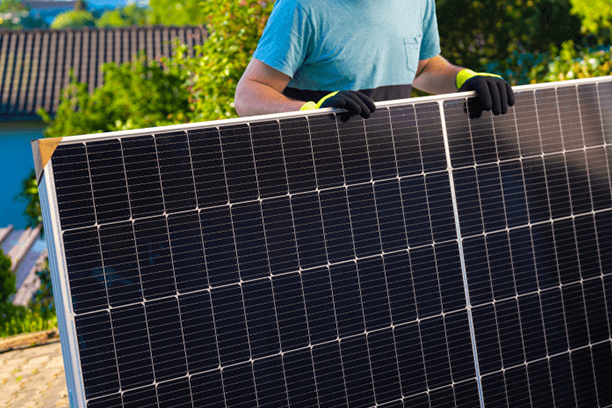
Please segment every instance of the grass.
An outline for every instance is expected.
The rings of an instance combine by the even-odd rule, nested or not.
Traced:
[[[0,313],[0,338],[11,336],[24,333],[30,333],[57,328],[57,317],[54,311],[46,311],[39,308],[28,308],[21,306],[14,306]]]

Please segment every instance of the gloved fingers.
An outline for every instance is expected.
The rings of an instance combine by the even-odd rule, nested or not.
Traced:
[[[514,106],[515,102],[515,98],[513,90],[511,85],[507,82],[505,82],[506,89],[508,98],[508,105],[510,106]]]
[[[357,91],[351,93],[355,95],[361,99],[367,108],[370,113],[374,113],[376,109],[376,106],[373,100],[371,99],[366,95],[361,92]]]
[[[505,81],[498,81],[497,86],[499,91],[501,103],[501,112],[502,114],[506,114],[508,110],[509,103],[509,99],[506,85]]]
[[[491,97],[491,109],[494,115],[498,115],[503,112],[504,108],[504,101],[506,106],[505,108],[507,112],[507,101],[502,100],[502,95],[500,95],[500,90],[497,81],[486,81],[489,88],[489,92]]]
[[[366,104],[366,100],[370,100],[368,97],[359,92],[354,92],[349,91],[338,94],[347,99],[347,107],[350,103],[354,104],[354,111],[348,110],[355,115],[360,115],[366,119],[370,117],[372,112],[371,108]]]
[[[476,93],[480,100],[481,101],[483,110],[487,110],[487,111],[491,110],[492,106],[492,97],[490,88],[486,81],[480,79],[480,78],[476,77],[476,78],[467,81],[471,87]]]
[[[362,111],[362,107],[359,103],[349,96],[345,94],[339,94],[335,97],[342,101],[342,108],[346,109],[349,113],[351,115],[360,115]]]

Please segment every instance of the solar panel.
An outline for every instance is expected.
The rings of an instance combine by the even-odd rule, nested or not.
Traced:
[[[612,79],[600,78],[515,88],[517,104],[504,116],[476,115],[470,93],[380,103],[372,118],[343,120],[342,113],[324,110],[36,141],[33,148],[39,171],[41,200],[71,404],[76,407],[334,407],[612,406],[612,341],[610,332],[612,311]]]

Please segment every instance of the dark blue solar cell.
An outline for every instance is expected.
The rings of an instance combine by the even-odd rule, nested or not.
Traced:
[[[542,315],[543,315],[547,349],[550,356],[567,350],[568,346],[567,333],[562,299],[560,289],[557,288],[541,292]]]
[[[157,391],[159,403],[159,408],[189,407],[192,403],[191,390],[189,380],[187,377],[161,383],[157,385]]]
[[[215,286],[229,283],[238,282],[240,278],[237,261],[236,251],[231,214],[229,207],[220,207],[214,209],[204,210],[200,212],[200,223],[204,244],[206,266],[210,285]]]
[[[481,207],[481,196],[475,168],[467,168],[453,171],[454,185],[462,237],[468,237],[483,233],[484,229],[483,218]]]
[[[206,288],[208,287],[208,279],[204,254],[204,249],[198,214],[195,210],[184,213],[167,216],[172,258],[176,281],[178,291],[182,293]]]
[[[429,394],[423,392],[422,394],[411,396],[404,399],[404,403],[403,408],[429,408],[431,407],[429,398]]]
[[[527,194],[527,204],[531,223],[549,220],[551,216],[548,191],[547,186],[546,174],[542,158],[532,158],[523,161],[523,172],[525,180],[525,186]]]
[[[115,306],[142,301],[142,289],[134,239],[134,234],[131,222],[128,221],[100,227],[99,232],[102,255],[102,259],[104,263],[104,279],[108,294],[110,305]]]
[[[602,121],[597,88],[597,84],[585,84],[577,86],[580,111],[581,122],[585,146],[587,147],[594,146],[599,146],[604,144]]]
[[[559,104],[559,118],[561,125],[561,133],[565,150],[581,149],[584,146],[581,122],[579,115],[580,109],[578,102],[577,88],[574,86],[569,86],[565,87],[558,87],[556,90],[558,100],[563,102]]]
[[[450,384],[452,381],[450,365],[447,342],[441,331],[443,323],[443,317],[434,317],[436,318],[422,320],[420,323],[420,328],[422,340],[423,354],[428,388],[431,389]]]
[[[173,133],[163,134],[155,136],[157,150],[158,160],[162,182],[162,188],[165,207],[167,212],[195,209],[197,205],[197,200],[195,190],[194,178],[188,139],[186,132],[177,132]]]
[[[591,197],[593,208],[596,211],[612,207],[612,201],[610,185],[610,181],[606,153],[606,149],[602,147],[603,148],[594,148],[586,150],[588,173],[591,190]]]
[[[604,133],[604,139],[607,144],[610,144],[612,141],[612,109],[611,111],[612,103],[612,83],[608,82],[597,83],[597,88],[598,92],[600,107]]]
[[[580,271],[583,279],[587,279],[601,275],[602,269],[599,260],[597,236],[594,233],[595,229],[594,218],[591,214],[584,216],[574,218],[576,241],[578,248],[578,254],[580,262]]]
[[[493,301],[493,291],[485,241],[484,236],[469,239],[462,241],[463,251],[469,290],[470,304],[475,306]]]
[[[375,404],[371,370],[370,366],[369,351],[365,336],[358,336],[342,340],[340,346],[344,370],[345,381],[347,393],[348,406],[353,407],[368,407]]]
[[[457,313],[452,313],[445,315],[444,320],[445,335],[447,343],[449,357],[451,361],[451,365],[452,377],[454,382],[462,381],[471,378],[475,378],[476,374],[474,362],[474,356],[471,343],[470,330],[467,312],[463,311]]]
[[[405,222],[409,245],[413,248],[431,243],[433,239],[432,234],[428,204],[424,177],[419,176],[402,179],[400,183]]]
[[[363,333],[365,329],[359,281],[355,263],[350,262],[331,266],[330,271],[338,329],[340,338],[355,334]]]
[[[240,275],[243,280],[265,277],[270,275],[270,267],[267,254],[266,239],[264,231],[262,212],[259,202],[252,202],[232,206],[231,210],[232,228],[235,239]]]
[[[116,359],[114,357],[114,341],[112,334],[109,313],[105,311],[77,317],[75,319],[75,326],[78,339],[78,346],[85,396],[91,398],[119,391],[119,382]]]
[[[580,266],[577,251],[577,246],[575,232],[575,227],[572,218],[552,223],[553,227],[555,242],[557,253],[557,260],[559,268],[560,279],[562,284],[572,283],[580,280]]]
[[[507,231],[491,234],[486,236],[487,251],[494,296],[496,300],[501,300],[515,295],[516,291],[514,277],[512,274],[512,261],[510,252],[508,232]]]
[[[479,187],[481,205],[485,232],[490,232],[506,228],[504,198],[502,194],[501,182],[499,168],[496,163],[491,165],[481,166],[476,169]]]
[[[299,270],[295,234],[294,223],[291,210],[290,200],[287,196],[281,198],[262,201],[261,205],[263,214],[268,261],[270,265],[270,270],[272,274]]]
[[[569,183],[567,177],[567,172],[565,158],[564,154],[545,156],[544,159],[548,192],[550,199],[550,209],[553,220],[571,215],[572,210],[569,194]]]
[[[109,141],[91,142],[87,144],[88,161],[91,177],[91,183],[94,195],[94,199],[97,223],[103,223],[111,221],[124,220],[130,218],[130,206],[128,202],[126,175],[123,163],[121,148],[119,140],[107,140]]]
[[[506,381],[506,387],[509,406],[513,407],[526,406],[531,406],[530,395],[529,379],[527,375],[527,371],[525,366],[521,366],[505,371],[504,373]]]
[[[219,354],[222,366],[248,360],[250,356],[246,323],[246,317],[244,313],[244,307],[241,287],[237,285],[232,285],[223,288],[215,289],[211,291]]]
[[[137,218],[145,216],[162,214],[164,210],[160,178],[160,173],[154,137],[150,136],[144,136],[140,137],[132,137],[122,139],[123,154],[124,158],[132,217]]]
[[[280,121],[282,140],[282,146],[285,158],[285,163],[287,170],[287,179],[289,186],[289,191],[294,194],[298,192],[311,191],[317,187],[313,158],[313,154],[307,118],[296,118],[294,119],[286,119]]]
[[[152,384],[154,381],[153,362],[150,345],[149,336],[147,329],[147,319],[144,308],[141,304],[121,308],[113,309],[111,313],[116,356],[118,361],[120,374],[121,386],[123,390],[139,387],[146,384]]]
[[[571,201],[572,211],[574,215],[578,215],[591,212],[593,208],[591,201],[591,193],[585,151],[581,150],[580,151],[568,152],[566,155],[566,159]]]
[[[318,403],[321,408],[331,408],[345,405],[347,403],[342,362],[340,351],[340,346],[338,342],[330,342],[319,346],[315,346],[312,350],[312,354],[317,382]]]
[[[162,217],[148,218],[134,222],[134,227],[139,264],[143,289],[143,297],[146,299],[151,299],[176,293],[176,289],[172,262],[168,239],[168,231],[166,217]]]
[[[436,174],[425,175],[426,181],[425,181],[434,242],[444,242],[452,239],[456,239],[457,235],[452,202],[449,179],[447,173],[440,173]]]
[[[517,294],[523,294],[537,291],[538,287],[537,277],[534,259],[534,253],[532,245],[531,232],[528,227],[514,229],[509,231],[509,235],[512,263],[512,271],[514,278]]]
[[[548,360],[541,360],[536,362],[531,362],[527,365],[527,369],[529,380],[529,386],[532,402],[532,406],[536,407],[548,405],[553,400],[551,376]]]
[[[347,191],[343,188],[320,192],[320,201],[323,219],[328,261],[332,263],[354,258],[355,254],[353,240],[353,235],[351,229],[350,218],[347,197]]]
[[[187,367],[186,352],[184,346],[182,323],[179,311],[178,302],[176,298],[165,299],[147,302],[145,305],[147,317],[148,327],[156,381],[161,381],[182,376],[187,374]]]
[[[94,213],[93,197],[85,145],[81,144],[58,146],[54,151],[52,160],[55,189],[61,226],[64,229],[93,225],[96,221]]]
[[[374,185],[377,215],[383,252],[388,252],[400,249],[405,249],[408,247],[405,220],[403,212],[400,188],[398,180],[389,180],[391,181],[379,182]]]
[[[461,167],[474,165],[475,161],[470,128],[469,119],[467,111],[467,102],[464,98],[459,100],[444,101],[444,112],[451,157],[452,168],[456,169]]]
[[[274,297],[282,350],[284,352],[309,345],[309,338],[303,289],[300,274],[295,273],[274,277],[273,282]]]
[[[276,319],[276,313],[271,281],[266,279],[246,283],[242,285],[251,353],[253,358],[256,358],[278,353],[280,350],[280,340],[279,331]]]
[[[326,244],[323,231],[322,216],[319,201],[318,193],[294,195],[291,199],[291,206],[295,231],[300,268],[307,268],[327,263]]]
[[[220,371],[216,370],[190,376],[190,382],[193,401],[194,406],[205,408],[225,408],[225,396]]]
[[[289,405],[292,407],[313,407],[317,406],[317,386],[315,382],[311,351],[307,348],[296,352],[286,353],[283,356],[283,363],[288,394]]]
[[[536,266],[538,282],[540,289],[543,289],[558,285],[560,283],[559,276],[559,270],[557,261],[553,230],[549,222],[544,224],[536,225],[531,228],[531,234],[533,242],[534,257]]]
[[[140,388],[136,390],[130,391],[123,393],[123,400],[125,408],[157,408],[159,407],[157,394],[155,386],[151,385],[146,387]]]
[[[467,381],[454,385],[454,390],[456,405],[459,408],[465,408],[476,407],[480,405],[478,385],[477,381]]]
[[[547,354],[543,323],[542,308],[539,295],[537,293],[526,296],[522,296],[518,298],[519,310],[525,355],[527,361],[531,361],[543,358]]]
[[[481,375],[488,374],[501,369],[501,352],[498,334],[496,313],[493,304],[479,307],[473,309],[472,312],[479,366]]]
[[[336,124],[335,115],[322,115],[320,116],[311,116],[308,118],[315,164],[316,175],[318,188],[327,188],[344,184],[344,172],[341,159],[340,146]]]
[[[308,325],[311,342],[314,344],[335,339],[338,335],[335,313],[335,306],[333,300],[330,272],[328,267],[321,267],[302,271],[302,282],[304,290],[304,295],[308,320]]]
[[[372,369],[372,374],[377,404],[381,404],[401,398],[401,388],[393,335],[390,329],[383,330],[370,333],[366,336]]]
[[[476,164],[480,164],[496,162],[498,160],[493,125],[493,114],[489,111],[482,111],[480,117],[470,117],[470,126],[472,141],[474,148],[474,155]],[[469,99],[471,111],[471,102],[475,99]]]
[[[444,408],[454,408],[457,406],[455,402],[454,397],[453,389],[450,387],[444,387],[431,391],[429,394],[431,406],[435,407]]]
[[[251,129],[252,141],[259,188],[259,193],[261,197],[272,197],[286,194],[289,191],[288,186],[286,169],[285,165],[286,161],[281,141],[280,125],[278,121],[251,123]]]
[[[567,332],[570,349],[573,349],[587,345],[589,343],[588,330],[588,325],[585,310],[584,296],[581,284],[566,285],[561,289],[565,314],[565,318],[567,326]]]
[[[393,330],[395,339],[396,349],[402,389],[402,394],[405,396],[417,394],[427,390],[422,344],[418,322],[404,325],[396,326]]]
[[[388,288],[388,293],[392,316],[392,320],[395,325],[413,321],[417,318],[413,280],[409,256],[406,250],[398,253],[390,254],[385,255],[383,259]]]
[[[382,257],[376,257],[368,259],[362,259],[357,262],[357,266],[361,291],[361,297],[366,325],[366,330],[374,330],[378,328],[389,327],[391,324],[391,313],[390,311],[386,277]]]
[[[198,199],[198,204],[200,208],[205,208],[209,206],[224,204],[228,202],[228,197],[227,188],[223,163],[223,157],[221,149],[219,132],[217,128],[208,128],[210,129],[192,130],[188,131],[189,144],[191,149],[191,155],[196,191]]]
[[[595,216],[596,234],[598,240],[600,263],[602,270],[602,274],[607,275],[612,274],[612,212],[608,211],[608,212],[597,213]]]
[[[482,377],[482,389],[485,406],[498,407],[508,407],[507,394],[503,372],[499,372]]]
[[[524,348],[522,338],[521,324],[517,301],[516,298],[495,303],[495,308],[497,320],[498,332],[502,355],[502,363],[505,368],[516,366],[525,362]]]
[[[345,181],[348,185],[361,182],[370,181],[372,177],[370,169],[369,156],[367,142],[365,132],[364,120],[360,117],[356,117],[346,122],[337,117],[337,126],[341,149]]]
[[[224,368],[222,373],[225,401],[228,407],[245,408],[258,408],[254,378],[253,369],[251,363],[247,363]]]
[[[590,406],[592,407],[597,406],[596,382],[594,376],[593,362],[592,360],[590,348],[583,348],[578,350],[572,350],[570,354],[575,384],[576,398],[578,405],[576,406]]]
[[[502,183],[506,220],[509,228],[518,226],[527,225],[529,221],[529,216],[527,206],[526,189],[522,170],[521,163],[517,161],[500,163],[501,179]]]
[[[217,349],[217,342],[215,324],[213,320],[213,313],[211,300],[209,292],[204,291],[188,295],[183,295],[179,297],[179,304],[181,313],[182,327],[188,364],[190,373],[195,373],[219,367],[219,355]]]
[[[262,406],[274,408],[288,408],[287,391],[285,381],[285,374],[281,355],[277,355],[270,357],[256,360],[253,364],[253,369],[258,403]]]
[[[416,119],[423,163],[423,171],[430,172],[447,169],[446,156],[441,122],[440,109],[438,103],[434,102],[415,105],[416,115]]]
[[[439,245],[435,247],[436,259],[443,311],[448,312],[466,307],[466,300],[462,274],[460,255],[458,246],[456,242],[451,242]]]
[[[436,255],[433,248],[428,246],[410,251],[412,271],[418,315],[420,319],[430,316],[442,313],[442,302],[439,275],[436,263]]]
[[[535,107],[540,103],[535,101],[534,91],[525,91],[521,92],[515,92],[515,112],[517,119],[518,134],[521,157],[528,157],[540,154],[542,150],[541,141],[541,128],[538,124],[538,120],[542,121],[541,112]],[[540,117],[536,116],[536,112],[540,114]]]
[[[423,169],[419,136],[416,121],[414,105],[404,105],[406,106],[393,107],[389,108],[389,111],[391,119],[398,174],[400,176],[413,175],[422,173]]]
[[[574,381],[572,377],[572,368],[569,354],[565,353],[550,358],[551,377],[553,386],[553,394],[555,402],[557,405],[565,407],[573,407],[577,406],[575,397],[574,386]]]
[[[97,229],[94,227],[65,232],[63,238],[67,272],[70,285],[70,290],[74,312],[79,313],[106,308],[108,304],[106,288],[108,284],[105,280],[102,264]]]
[[[559,111],[559,104],[555,89],[542,89],[535,92],[537,103],[537,117],[541,131],[541,139],[542,151],[545,153],[558,153],[563,151],[563,144],[560,126]]]
[[[378,254],[381,252],[381,243],[373,187],[370,183],[365,185],[353,186],[348,187],[347,192],[347,196],[349,204],[351,224],[351,228],[356,256],[360,257]]]
[[[253,148],[251,140],[250,127],[246,124],[239,124],[220,128],[225,174],[230,202],[233,203],[257,198],[259,194],[255,168]]]
[[[599,406],[609,406],[612,402],[612,388],[608,386],[612,380],[612,371],[609,369],[612,364],[612,353],[609,341],[593,346],[591,350],[593,359],[596,382],[597,395],[599,404]]]
[[[602,280],[598,279],[584,281],[583,287],[588,327],[589,337],[591,344],[605,341],[610,338],[610,333],[608,325],[607,312],[604,306],[606,303],[605,294]]]
[[[124,406],[122,400],[121,394],[115,394],[113,395],[107,396],[100,398],[87,401],[87,408],[123,408]]]
[[[389,109],[385,107],[381,107],[375,111],[366,123],[366,133],[373,180],[379,180],[397,177],[397,169],[395,153],[394,139],[392,135],[391,124]]]
[[[505,160],[516,159],[520,157],[519,141],[518,136],[518,121],[516,116],[514,107],[509,107],[508,112],[503,115],[497,115],[493,116],[494,130],[494,134],[496,145],[497,155],[500,160]]]

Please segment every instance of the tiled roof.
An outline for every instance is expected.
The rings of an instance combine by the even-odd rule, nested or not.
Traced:
[[[78,81],[88,83],[91,89],[102,85],[103,77],[99,67],[106,62],[122,63],[132,59],[137,52],[144,51],[148,57],[171,56],[172,52],[171,41],[178,37],[184,43],[191,47],[204,42],[206,35],[204,27],[177,27],[151,26],[145,27],[65,29],[63,30],[0,30],[0,120],[12,118],[35,116],[38,109],[42,107],[52,114],[56,111],[60,98],[61,89],[68,84],[71,68]]]

